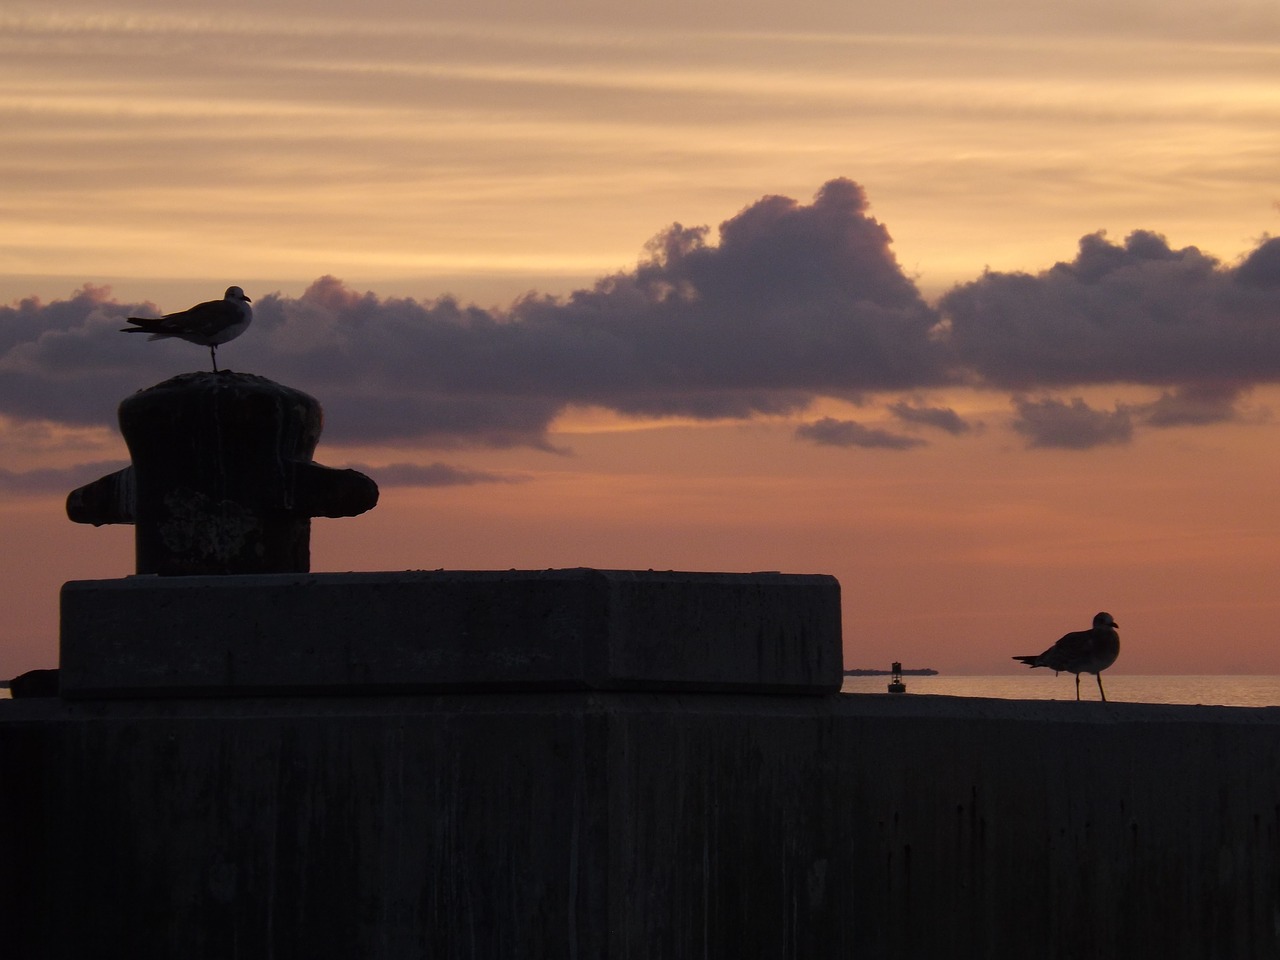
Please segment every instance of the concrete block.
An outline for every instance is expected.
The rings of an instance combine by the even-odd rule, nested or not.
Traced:
[[[831,576],[770,573],[735,574],[573,569],[568,570],[451,572],[445,571],[130,578],[66,583],[61,596],[61,690],[63,697],[210,696],[528,689],[678,690],[828,693],[839,690],[842,668],[839,583]]]
[[[1148,958],[1186,960],[1280,957],[1280,710],[1064,701],[1021,702],[912,695],[760,696],[585,691],[381,697],[77,701],[43,699],[0,701],[0,900],[4,958],[172,960],[284,957],[377,960],[548,958],[651,960],[655,958],[966,958]]]

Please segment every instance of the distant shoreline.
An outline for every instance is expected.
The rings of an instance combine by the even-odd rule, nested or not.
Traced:
[[[846,676],[887,676],[892,675],[893,671],[880,669],[871,669],[860,668],[846,670],[842,673]],[[916,668],[912,669],[904,669],[899,672],[904,676],[931,676],[939,674],[936,669],[928,668]]]

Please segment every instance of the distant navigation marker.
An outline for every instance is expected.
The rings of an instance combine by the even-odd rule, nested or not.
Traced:
[[[892,671],[891,680],[888,686],[888,693],[906,693],[906,688],[902,680],[902,668],[901,663],[896,661],[892,663]]]

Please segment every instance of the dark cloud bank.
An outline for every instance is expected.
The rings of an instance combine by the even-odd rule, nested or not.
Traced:
[[[591,404],[632,415],[730,418],[803,413],[818,396],[884,405],[901,427],[891,431],[825,417],[798,428],[799,439],[827,445],[906,450],[946,434],[961,436],[974,427],[953,411],[910,400],[931,388],[962,385],[1007,391],[1015,425],[1029,446],[1081,449],[1129,441],[1137,429],[1232,420],[1250,386],[1280,380],[1280,239],[1265,239],[1237,265],[1225,265],[1192,247],[1174,250],[1158,234],[1138,230],[1117,244],[1100,233],[1081,238],[1076,256],[1036,274],[988,272],[928,305],[896,261],[887,229],[870,215],[862,187],[843,178],[826,183],[808,205],[778,195],[761,199],[720,225],[715,243],[708,228],[674,224],[651,241],[637,266],[562,299],[530,294],[501,312],[465,306],[448,297],[429,302],[357,292],[326,275],[297,299],[257,292],[254,324],[243,338],[221,349],[222,362],[314,393],[326,405],[326,440],[448,447],[525,445],[549,449],[548,425],[569,405]],[[206,352],[182,343],[147,344],[116,334],[123,317],[156,306],[114,302],[107,291],[86,287],[67,300],[45,304],[31,299],[0,309],[0,415],[81,425],[111,422],[118,400],[140,387],[202,365]],[[1070,391],[1103,383],[1148,385],[1159,398],[1146,405],[1095,411]],[[437,465],[385,467],[388,482],[426,484],[508,480]]]

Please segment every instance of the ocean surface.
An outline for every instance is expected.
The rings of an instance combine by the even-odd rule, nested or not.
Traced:
[[[1103,673],[1102,681],[1109,701],[1175,704],[1259,707],[1280,706],[1280,676],[1257,675],[1146,676]],[[1075,676],[1065,673],[1056,675],[1044,669],[1025,674],[986,676],[943,675],[903,677],[907,695],[938,695],[1008,699],[1075,700]],[[888,676],[845,677],[841,692],[887,695]],[[1098,687],[1093,675],[1081,675],[1080,690],[1082,700],[1099,700]]]

